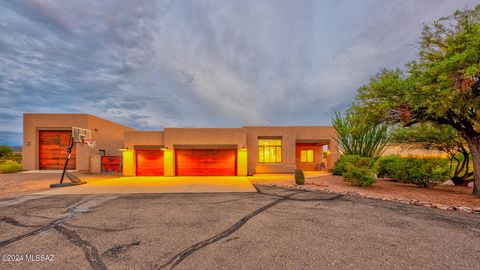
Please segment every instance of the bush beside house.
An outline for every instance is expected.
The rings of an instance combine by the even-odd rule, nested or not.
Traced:
[[[354,185],[365,186],[363,187],[373,185],[376,181],[376,171],[373,166],[373,159],[368,157],[362,157],[358,155],[344,155],[336,162],[332,172],[336,175],[342,175],[346,181]]]
[[[14,153],[10,147],[6,146],[0,146],[0,173],[12,173],[22,171],[23,168],[21,164],[21,154],[19,153]]]
[[[372,159],[353,155],[344,155],[336,162],[333,170],[333,174],[343,176],[346,181],[358,186],[369,186],[375,183],[376,177],[389,177],[401,182],[410,183],[423,187],[431,186],[442,183],[449,179],[450,172],[448,159],[442,158],[422,158],[391,156],[383,157],[379,159],[375,166],[372,165]]]
[[[379,172],[381,172],[383,176],[389,177],[402,182],[411,183],[422,187],[426,187],[442,183],[448,180],[450,172],[448,159],[440,158],[415,158],[411,157],[407,158],[393,157],[389,157],[379,162]]]

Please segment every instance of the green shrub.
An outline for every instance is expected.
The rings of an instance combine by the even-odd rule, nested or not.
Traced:
[[[304,171],[296,169],[298,170],[295,170],[295,183],[298,185],[304,185],[305,181],[305,177],[303,172]]]
[[[349,182],[354,185],[362,186],[364,187],[372,185],[376,182],[375,169],[367,167],[357,167],[350,165],[347,167],[347,171],[343,173],[343,178],[344,176],[345,181]]]
[[[437,158],[415,158],[397,158],[384,163],[385,174],[399,181],[410,183],[423,187],[427,187],[433,185],[441,183],[449,179],[449,162],[447,159]]]
[[[346,172],[348,167],[350,166],[359,167],[370,167],[372,163],[372,158],[366,157],[361,157],[357,155],[342,155],[336,162],[332,172],[335,175],[342,175]]]
[[[22,171],[23,168],[21,164],[17,162],[9,160],[5,161],[0,163],[0,173],[13,173],[17,172]]]
[[[391,177],[388,172],[388,167],[392,165],[389,165],[395,162],[400,162],[403,158],[399,156],[385,156],[387,157],[382,157],[378,160],[377,165],[377,176],[380,178],[387,177]]]

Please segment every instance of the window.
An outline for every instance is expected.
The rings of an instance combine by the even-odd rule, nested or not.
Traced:
[[[282,161],[282,140],[280,139],[258,139],[258,162],[261,163],[281,163]]]
[[[314,150],[310,149],[306,150],[302,150],[300,151],[301,157],[301,162],[304,163],[313,163],[314,161]]]

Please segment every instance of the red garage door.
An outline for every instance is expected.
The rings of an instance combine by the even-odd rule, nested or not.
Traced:
[[[136,150],[136,176],[164,176],[164,156],[163,151],[159,150]]]
[[[189,150],[180,149],[175,151],[176,161],[176,175],[181,176],[236,176],[236,150],[214,149],[203,149],[199,150],[187,149]]]
[[[39,166],[40,170],[62,170],[64,166],[65,160],[68,153],[68,149],[69,143],[71,139],[71,131],[39,131]],[[67,168],[71,170],[76,168],[76,152],[75,147],[72,150],[72,154]]]

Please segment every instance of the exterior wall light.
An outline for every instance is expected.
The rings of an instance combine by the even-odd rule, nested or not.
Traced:
[[[30,144],[29,140],[28,142],[25,143],[28,147]]]
[[[165,151],[169,150],[167,145],[166,147],[165,145],[165,147],[163,147],[159,150],[164,151]]]

